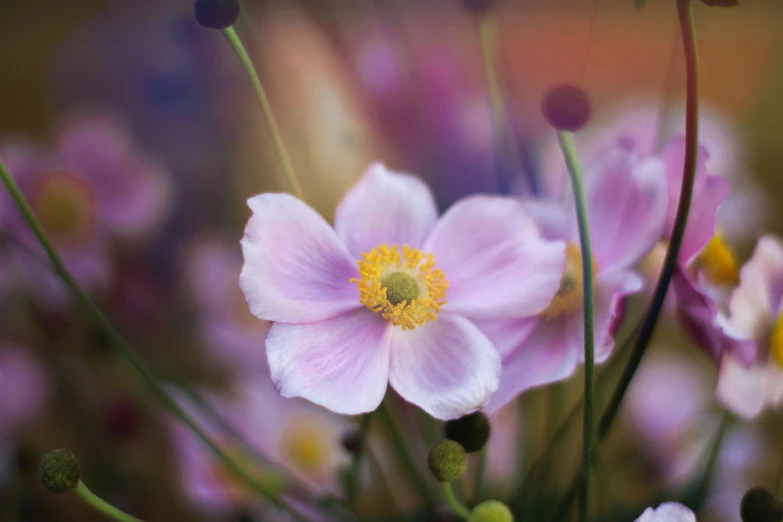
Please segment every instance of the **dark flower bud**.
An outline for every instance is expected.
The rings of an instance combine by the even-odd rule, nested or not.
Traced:
[[[45,456],[42,461],[40,466],[39,473],[41,481],[46,488],[51,492],[56,493],[61,493],[69,491],[76,488],[80,479],[80,465],[78,460],[74,454],[70,449],[56,449]]]
[[[445,424],[445,437],[462,445],[467,453],[471,453],[481,450],[485,445],[490,437],[491,427],[488,418],[482,412],[475,412],[455,420],[449,421]]]
[[[240,8],[238,0],[196,0],[194,9],[197,22],[202,26],[210,29],[223,30],[233,25],[237,20]]]
[[[342,433],[340,441],[343,448],[350,453],[353,454],[359,453],[362,449],[362,440],[360,430],[355,428],[351,428]]]
[[[544,117],[556,130],[575,132],[581,129],[589,119],[591,110],[589,99],[585,91],[577,86],[566,84],[562,84],[548,90],[545,94],[541,106]]]
[[[428,461],[429,469],[437,480],[441,482],[450,482],[461,476],[464,472],[466,468],[466,454],[464,448],[459,444],[453,441],[448,440],[444,440],[433,446],[428,455]]]
[[[701,0],[706,5],[712,7],[737,7],[739,4],[738,0]]]
[[[779,522],[783,521],[783,502],[772,493],[766,489],[759,487],[755,487],[748,490],[743,496],[740,507],[740,512],[743,522]]]
[[[501,502],[493,500],[489,500],[481,503],[475,507],[468,518],[468,522],[513,522],[514,518],[509,508]]]
[[[469,12],[480,17],[488,12],[497,4],[497,0],[461,0],[463,7]]]

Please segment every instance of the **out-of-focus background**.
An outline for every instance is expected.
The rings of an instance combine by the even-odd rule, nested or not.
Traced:
[[[206,390],[228,401],[265,376],[262,323],[249,314],[236,284],[241,258],[238,242],[249,213],[244,200],[260,192],[287,189],[249,81],[223,35],[196,25],[192,0],[81,0],[77,2],[2,0],[0,7],[0,152],[14,174],[27,171],[33,207],[52,222],[77,276],[171,389]],[[373,160],[426,178],[443,210],[459,197],[476,192],[509,193],[538,190],[552,146],[551,132],[540,115],[540,98],[547,88],[566,81],[584,87],[594,104],[586,135],[625,115],[668,137],[682,132],[683,68],[673,0],[504,0],[496,7],[497,67],[517,157],[513,164],[500,161],[476,20],[457,0],[244,0],[237,28],[258,68],[309,203],[330,220],[342,195]],[[50,495],[37,482],[37,462],[50,448],[71,447],[81,458],[87,483],[108,500],[149,521],[252,520],[240,490],[220,499],[208,492],[214,484],[192,483],[205,466],[195,443],[165,415],[49,272],[7,199],[0,199],[0,482],[3,521],[102,520],[72,497]],[[718,143],[712,158],[726,169],[738,196],[722,212],[721,223],[744,261],[762,230],[783,233],[783,129],[783,5],[773,0],[756,0],[729,10],[695,5],[700,52],[703,121]],[[715,371],[668,319],[655,341],[654,358],[634,389],[602,483],[605,520],[632,520],[636,509],[661,500],[686,482],[717,416],[709,409]],[[266,389],[252,406],[235,414],[244,420],[253,415],[270,453],[287,455],[293,469],[309,477],[330,475],[346,458],[338,437],[353,424],[348,418],[321,418],[334,434],[328,441],[286,444],[292,434],[309,433],[298,424],[323,415],[296,401],[297,412]],[[776,477],[781,423],[775,418],[732,428],[708,505],[707,520],[739,520],[735,507],[744,487]],[[574,378],[550,392],[532,392],[504,416],[496,445],[539,447],[545,438],[544,410],[560,420],[581,383]],[[378,473],[369,472],[363,509],[369,514],[414,503],[379,441]],[[503,492],[526,464],[499,455],[490,485]],[[68,171],[83,168],[94,188],[86,195]],[[377,476],[391,480],[391,498]],[[438,426],[421,419],[433,438]],[[402,415],[419,415],[415,409],[400,406]]]

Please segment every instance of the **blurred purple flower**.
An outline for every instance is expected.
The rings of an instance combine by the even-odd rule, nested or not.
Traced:
[[[516,201],[502,197],[474,196],[456,203],[439,219],[429,188],[416,177],[395,173],[376,163],[344,198],[337,211],[334,230],[303,202],[284,194],[263,194],[248,200],[253,213],[242,241],[245,264],[239,281],[254,315],[274,322],[265,344],[272,377],[284,397],[303,397],[339,413],[356,414],[373,410],[381,403],[389,383],[405,399],[441,420],[459,417],[482,407],[496,389],[501,362],[492,343],[472,319],[523,318],[542,312],[555,293],[563,267],[563,243],[541,240],[537,227]]]
[[[0,154],[68,267],[80,283],[90,290],[104,289],[113,278],[109,254],[109,239],[140,239],[153,232],[171,208],[171,189],[166,172],[160,165],[133,148],[129,132],[119,120],[106,114],[93,112],[73,115],[62,122],[55,137],[56,149],[52,151],[25,139],[7,139],[0,147]],[[43,252],[19,213],[5,194],[2,198],[3,218],[13,236],[24,244],[29,251],[21,256]],[[52,287],[53,274],[22,261],[22,268],[33,273],[46,287]]]
[[[588,167],[585,176],[588,213],[594,259],[595,294],[596,361],[603,362],[609,357],[614,345],[614,336],[624,317],[624,297],[642,289],[642,279],[631,267],[648,253],[660,237],[666,214],[667,197],[666,180],[663,162],[656,158],[640,161],[629,151],[615,146]],[[490,411],[495,412],[525,390],[564,379],[571,375],[584,355],[584,331],[582,273],[582,261],[573,198],[567,197],[559,199],[527,200],[525,205],[534,215],[546,238],[568,240],[566,269],[558,292],[548,309],[534,318],[510,321],[499,321],[479,325],[488,332],[503,358],[503,367],[500,386],[489,406]]]

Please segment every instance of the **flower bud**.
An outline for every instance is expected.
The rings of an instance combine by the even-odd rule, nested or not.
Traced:
[[[455,420],[449,421],[445,424],[445,437],[460,444],[468,454],[481,450],[487,442],[490,436],[491,427],[488,418],[482,412],[475,412]]]
[[[737,7],[739,3],[738,4],[738,0],[701,0],[706,5],[712,7]]]
[[[355,454],[362,450],[362,438],[359,430],[355,428],[351,428],[342,433],[340,440],[342,446],[348,453]]]
[[[76,488],[80,479],[80,465],[78,460],[74,454],[70,449],[56,449],[45,456],[42,461],[40,466],[39,473],[41,481],[46,488],[51,492],[56,493],[61,493],[69,491]]]
[[[591,111],[589,99],[586,92],[582,89],[576,86],[568,84],[562,84],[548,90],[545,94],[541,106],[544,117],[555,129],[562,131],[575,132],[581,129],[589,119]]]
[[[202,26],[210,29],[223,30],[233,25],[237,20],[240,8],[238,0],[196,0],[194,8],[196,20]]]
[[[482,16],[486,14],[491,9],[497,4],[497,0],[461,0],[463,7],[469,12],[477,16]]]
[[[779,522],[783,521],[783,502],[772,493],[766,489],[759,487],[755,487],[748,490],[743,496],[740,507],[740,512],[743,522]]]
[[[468,522],[513,522],[514,518],[509,508],[501,502],[493,500],[489,500],[481,503],[475,507],[468,518]]]
[[[450,482],[461,476],[464,472],[466,468],[466,454],[464,448],[459,444],[453,441],[448,440],[444,440],[433,446],[428,455],[428,461],[429,469],[437,480],[441,482]]]

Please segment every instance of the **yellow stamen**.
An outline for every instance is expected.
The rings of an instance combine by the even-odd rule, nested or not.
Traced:
[[[54,172],[43,177],[36,188],[32,200],[32,204],[44,228],[58,243],[65,244],[77,242],[88,235],[93,225],[93,197],[91,188],[85,181],[65,172]]]
[[[770,355],[782,369],[783,367],[783,314],[777,320],[773,327],[770,338]]]
[[[698,270],[704,274],[709,281],[716,285],[731,285],[737,283],[739,276],[739,272],[735,256],[731,248],[725,241],[721,233],[718,231],[699,254],[696,261]]]
[[[434,255],[403,245],[401,253],[398,244],[391,247],[384,244],[363,255],[363,259],[358,262],[360,278],[350,280],[358,283],[361,303],[396,326],[401,326],[404,330],[413,329],[437,318],[442,306],[446,304],[446,297],[449,284],[443,271],[435,268]]]
[[[574,243],[569,243],[566,248],[566,265],[560,286],[549,306],[541,315],[544,319],[549,320],[565,316],[570,316],[582,309],[584,292],[583,283],[582,255],[579,246]],[[594,278],[598,271],[597,262],[593,259],[593,270]]]
[[[286,429],[282,441],[282,453],[290,464],[297,470],[308,476],[316,478],[323,476],[328,472],[327,468],[330,458],[330,449],[317,425],[304,425],[300,422],[296,422]]]

